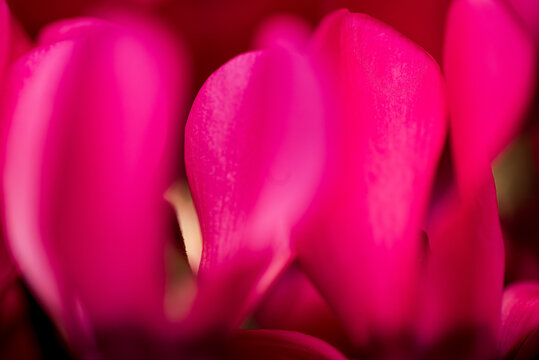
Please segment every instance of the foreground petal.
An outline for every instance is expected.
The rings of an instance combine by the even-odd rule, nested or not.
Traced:
[[[168,223],[163,193],[172,180],[175,149],[180,143],[179,105],[182,62],[171,45],[143,25],[130,28],[102,24],[87,36],[55,42],[37,49],[19,61],[11,70],[7,104],[10,126],[3,170],[6,175],[3,185],[8,240],[15,258],[29,284],[50,313],[62,322],[71,336],[84,338],[89,326],[97,329],[130,325],[148,330],[163,325],[164,259],[165,242],[173,237]]]
[[[498,348],[501,356],[518,359],[532,359],[539,354],[538,338],[539,322],[539,283],[535,282],[522,282],[510,286],[504,291],[501,318],[501,324]]]
[[[422,317],[419,323],[422,340],[430,344],[441,343],[460,334],[467,334],[466,342],[460,342],[460,349],[446,348],[445,351],[465,350],[469,353],[481,354],[481,358],[485,357],[485,351],[490,357],[498,326],[504,271],[504,256],[503,243],[497,207],[496,194],[492,174],[482,177],[489,180],[475,193],[454,193],[437,211],[433,216],[433,222],[427,231],[430,248],[426,268],[426,287],[422,307]]]
[[[326,211],[320,219],[320,226],[316,228],[300,250],[302,265],[351,333],[355,341],[366,344],[371,336],[392,336],[401,332],[411,318],[416,296],[415,292],[418,267],[421,255],[420,229],[432,181],[445,136],[445,113],[442,80],[438,66],[423,50],[383,23],[364,15],[340,11],[328,17],[319,28],[315,37],[314,46],[318,55],[327,58],[333,77],[337,79],[336,96],[339,105],[332,122],[335,134],[335,146],[331,155],[333,179],[328,179]]]
[[[224,324],[238,324],[250,303],[254,302],[291,260],[293,255],[290,243],[291,231],[300,221],[310,202],[318,183],[324,158],[323,101],[314,71],[307,60],[293,50],[278,47],[274,49],[240,55],[223,66],[207,80],[196,98],[187,122],[185,155],[187,175],[200,222],[203,240],[203,251],[199,271],[200,283],[209,288],[217,285],[223,289],[233,286],[235,291],[224,291],[230,299],[222,299],[222,309],[215,307],[215,319],[222,318]]]
[[[470,187],[477,181],[482,182],[480,175],[486,173],[490,163],[513,138],[523,123],[525,112],[533,95],[535,76],[536,56],[533,42],[511,15],[504,6],[493,0],[458,0],[453,3],[448,17],[444,58],[444,69],[446,74],[451,120],[452,140],[455,145],[455,158],[456,174],[461,186]]]
[[[254,317],[256,323],[260,328],[267,329],[293,330],[313,336],[323,340],[342,350],[350,348],[347,335],[332,309],[328,305],[298,265],[294,264],[285,273],[269,290],[257,310]]]
[[[243,330],[232,339],[229,351],[228,358],[232,359],[245,360],[249,359],[272,360],[345,360],[346,358],[334,348],[318,339],[298,332],[279,330]]]

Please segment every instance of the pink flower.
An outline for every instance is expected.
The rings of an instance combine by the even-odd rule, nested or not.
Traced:
[[[286,68],[274,74],[272,67],[264,71],[264,59],[277,50],[241,55],[219,69],[203,87],[191,111],[186,132],[186,166],[205,241],[201,269],[217,268],[219,263],[236,262],[267,251],[270,260],[243,264],[258,277],[249,284],[255,292],[273,276],[272,266],[283,270],[285,262],[298,256],[300,264],[348,332],[356,353],[385,357],[452,356],[490,357],[498,354],[497,346],[506,340],[504,332],[511,320],[500,321],[503,280],[503,245],[490,162],[512,135],[507,129],[517,127],[532,92],[528,75],[532,73],[534,52],[523,34],[493,4],[461,1],[453,4],[448,29],[447,53],[449,104],[456,181],[449,189],[430,198],[446,132],[446,95],[443,77],[435,62],[419,47],[384,24],[366,16],[339,11],[324,19],[303,56],[303,70],[313,71],[318,82],[309,81],[309,89],[319,89],[322,99],[314,103],[312,93],[295,83],[303,76],[289,76]],[[482,77],[496,96],[505,87],[519,89],[514,95],[499,98],[495,106],[505,109],[489,136],[474,129],[489,120],[491,108],[483,107],[482,91],[468,94],[480,98],[470,106],[458,101]],[[467,35],[466,20],[473,12],[479,21],[469,23],[471,28],[487,29],[497,24],[501,42],[486,46],[484,55],[469,44],[483,45]],[[303,125],[304,136],[296,135],[293,148],[272,135],[279,132],[287,140],[288,123],[304,121],[305,103],[311,104],[311,110],[322,104],[322,128],[318,116],[310,116],[311,122]],[[286,149],[290,172],[276,189],[272,174],[274,166],[281,166],[279,153]],[[313,158],[325,167],[321,177],[309,175],[310,181],[294,182],[313,169]],[[472,67],[481,65],[481,55],[504,64],[492,69],[487,67],[465,75]],[[475,153],[466,134],[474,130],[477,141],[490,141]],[[514,77],[505,74],[505,60],[522,66]],[[506,41],[512,45],[514,58],[507,58],[497,49]],[[311,143],[312,132],[323,128],[322,146]],[[323,305],[313,307],[312,317],[321,316]],[[312,196],[309,208],[302,206],[303,196]],[[289,205],[304,212],[302,216],[289,212]],[[281,99],[282,92],[297,89],[292,93]],[[277,230],[285,243],[275,240]],[[279,227],[284,218],[289,227]],[[474,52],[460,50],[469,45]],[[520,308],[526,313],[535,307]],[[310,304],[307,297],[299,304]]]
[[[90,348],[96,340],[100,345],[108,340],[99,337],[118,327],[125,331],[129,329],[160,332],[167,322],[162,310],[165,287],[164,244],[173,238],[162,194],[175,175],[176,150],[181,141],[180,107],[186,76],[183,72],[183,57],[159,30],[136,22],[122,26],[91,19],[67,21],[53,25],[43,32],[37,48],[18,60],[9,71],[4,99],[5,117],[9,131],[4,151],[3,174],[4,209],[7,239],[14,257],[26,280],[50,315],[61,323],[71,342]],[[98,339],[91,338],[95,330]]]

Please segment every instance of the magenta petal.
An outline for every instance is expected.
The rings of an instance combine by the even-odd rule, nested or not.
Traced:
[[[68,331],[82,323],[89,323],[96,328],[129,324],[150,328],[163,322],[164,262],[165,243],[171,236],[163,194],[171,182],[181,134],[178,118],[183,64],[172,46],[143,26],[128,28],[102,24],[91,36],[57,42],[37,49],[17,62],[10,73],[7,106],[10,111],[6,120],[10,123],[3,169],[5,176],[3,185],[5,216],[9,244],[21,270],[40,300],[53,315],[63,321]]]
[[[321,340],[298,332],[279,330],[243,330],[233,338],[230,347],[229,358],[237,360],[259,359],[260,360],[297,360],[306,359],[319,360],[345,360],[346,358],[337,350]]]
[[[349,347],[347,335],[334,312],[306,276],[300,267],[294,263],[270,289],[261,302],[254,316],[257,325],[264,329],[277,329],[298,331],[321,339],[341,349]]]
[[[500,355],[505,357],[510,355],[515,358],[522,359],[532,359],[539,354],[538,336],[539,324],[539,282],[524,282],[509,286],[504,292],[503,299],[501,317],[501,325],[499,337],[499,345]]]
[[[527,30],[531,32],[537,42],[539,42],[539,2],[535,0],[505,0],[509,5],[516,13],[520,18]]]
[[[429,55],[416,45],[383,23],[364,15],[340,11],[329,16],[322,24],[315,37],[315,47],[320,56],[328,58],[330,70],[338,81],[336,93],[339,103],[339,109],[332,121],[336,135],[335,147],[332,155],[334,179],[329,181],[326,211],[311,239],[305,242],[300,255],[302,262],[310,276],[350,331],[356,341],[367,343],[373,333],[385,336],[399,332],[410,318],[416,297],[415,292],[418,266],[421,254],[420,229],[434,173],[444,140],[446,127],[443,86],[439,68]]]
[[[6,66],[17,59],[21,55],[30,49],[30,42],[26,35],[16,20],[11,16],[9,8],[4,0],[0,0],[0,82],[2,81]]]
[[[244,311],[268,286],[292,258],[290,240],[292,228],[297,225],[308,207],[319,180],[324,157],[323,101],[314,71],[306,59],[291,49],[277,48],[240,55],[223,66],[208,79],[197,96],[187,122],[185,158],[187,174],[200,221],[203,240],[203,250],[199,273],[200,282],[212,288],[218,282],[223,289],[234,288],[221,294],[222,310],[215,306],[216,318],[223,317],[223,322],[236,325],[244,315]]]
[[[531,100],[535,78],[536,55],[533,42],[504,6],[496,1],[457,0],[452,5],[447,23],[444,60],[451,117],[452,139],[456,147],[455,158],[456,172],[461,186],[471,186],[488,169],[481,169],[482,165],[487,166],[513,138],[524,120],[524,113]]]
[[[497,207],[496,192],[492,175],[488,174],[482,177],[489,180],[474,193],[455,194],[436,213],[430,230],[428,229],[429,250],[426,271],[426,288],[422,306],[422,321],[418,321],[423,340],[432,343],[463,332],[477,337],[468,346],[474,347],[477,351],[490,351],[493,347],[499,321],[504,271],[504,257],[503,242]]]

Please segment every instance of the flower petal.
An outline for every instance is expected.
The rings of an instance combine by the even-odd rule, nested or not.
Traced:
[[[321,339],[340,349],[350,348],[347,335],[332,309],[328,305],[297,264],[293,264],[275,284],[264,297],[255,314],[256,325],[264,329],[272,329],[291,330],[301,332]]]
[[[292,229],[299,223],[308,207],[319,180],[324,159],[323,100],[316,75],[308,60],[292,49],[277,47],[273,49],[240,55],[223,66],[207,80],[196,98],[187,122],[185,158],[188,178],[200,222],[203,240],[203,251],[199,271],[200,282],[211,287],[210,283],[217,284],[224,289],[234,285],[235,292],[225,291],[222,296],[228,296],[235,301],[222,300],[223,310],[216,309],[215,318],[224,317],[221,325],[238,325],[248,308],[290,261],[293,255],[290,243]]]
[[[459,344],[481,352],[491,351],[498,327],[504,271],[504,257],[503,242],[498,213],[495,189],[492,174],[482,176],[488,181],[474,193],[453,193],[433,217],[431,228],[427,230],[430,248],[426,268],[426,287],[422,307],[422,318],[419,322],[422,339],[430,344],[438,341],[443,343],[445,338],[464,332],[470,335],[467,343]]]
[[[457,178],[461,186],[471,187],[476,180],[481,181],[479,175],[486,173],[487,169],[482,169],[482,165],[489,167],[490,163],[513,138],[524,120],[524,113],[531,100],[535,78],[536,55],[533,42],[511,15],[504,6],[495,1],[458,0],[453,3],[448,17],[444,55],[444,67],[446,75],[451,119],[452,140],[455,145],[455,162]]]
[[[338,351],[329,345],[318,339],[298,332],[279,330],[243,330],[233,338],[230,348],[229,359],[245,360],[249,359],[272,360],[298,360],[302,359],[323,360],[345,360],[346,358]]]
[[[531,32],[537,42],[539,42],[539,2],[532,0],[506,0],[511,7],[517,14],[523,22],[527,29],[527,30]]]
[[[445,18],[451,0],[411,0],[405,1],[383,0],[325,0],[328,9],[346,8],[353,12],[365,13],[390,25],[423,47],[438,60],[441,59]]]
[[[164,323],[163,297],[165,276],[164,261],[165,241],[174,238],[166,221],[167,209],[162,195],[172,180],[175,148],[180,143],[179,102],[181,98],[182,63],[174,47],[142,24],[130,28],[102,24],[89,36],[56,42],[37,49],[20,60],[11,70],[7,103],[10,126],[3,169],[5,176],[3,188],[8,240],[15,258],[36,295],[56,319],[60,319],[71,336],[78,337],[84,324],[100,329],[128,324],[151,329]]]
[[[539,354],[538,338],[539,322],[539,282],[522,282],[510,286],[504,291],[503,298],[500,334],[499,337],[499,346],[500,356],[522,359],[532,359]]]
[[[318,29],[314,44],[318,54],[327,58],[334,78],[338,81],[336,93],[339,105],[332,122],[336,136],[334,151],[331,155],[334,178],[328,181],[326,210],[312,236],[300,249],[302,264],[313,281],[341,319],[357,342],[366,344],[373,335],[390,336],[400,332],[411,317],[411,310],[414,306],[418,264],[421,256],[420,229],[434,173],[445,137],[445,109],[441,75],[438,66],[423,50],[388,26],[365,15],[339,11],[329,16]]]

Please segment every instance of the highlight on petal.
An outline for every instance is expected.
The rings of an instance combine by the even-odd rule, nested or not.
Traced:
[[[460,342],[457,347],[445,348],[445,352],[466,350],[466,353],[481,354],[482,358],[495,355],[492,351],[499,323],[499,316],[504,275],[504,256],[503,241],[498,213],[494,182],[491,173],[482,177],[488,181],[474,193],[454,193],[444,204],[439,207],[427,232],[429,247],[425,270],[425,284],[421,315],[418,322],[421,340],[427,344],[437,343],[441,346],[453,337],[466,334],[465,341]]]
[[[2,171],[5,175],[3,186],[5,220],[9,245],[25,278],[41,303],[62,325],[75,342],[95,329],[129,326],[156,336],[164,324],[165,244],[173,239],[172,229],[166,221],[168,212],[163,194],[172,181],[178,146],[181,142],[180,106],[183,95],[183,61],[175,47],[156,35],[159,31],[141,24],[129,28],[102,23],[87,35],[51,43],[36,49],[16,63],[10,72],[7,105],[9,129]]]
[[[321,340],[298,332],[279,330],[243,330],[236,335],[232,339],[228,354],[228,359],[246,360],[251,359],[270,360],[298,360],[302,359],[323,360],[345,360],[346,358],[336,349]]]
[[[498,348],[501,356],[517,359],[534,359],[539,353],[539,290],[539,283],[535,282],[524,282],[511,285],[504,291],[501,315],[501,323]]]
[[[471,187],[476,180],[481,181],[479,175],[486,173],[487,169],[481,169],[482,164],[487,166],[513,138],[522,125],[525,113],[534,93],[536,53],[532,39],[515,20],[506,7],[494,0],[457,0],[452,4],[447,22],[444,56],[444,69],[446,74],[451,122],[452,140],[455,145],[455,161],[457,178],[461,186]]]
[[[386,25],[365,15],[339,11],[327,17],[316,32],[313,46],[317,55],[327,59],[329,71],[337,81],[335,93],[339,105],[331,122],[335,136],[333,151],[331,155],[333,179],[328,179],[325,210],[319,225],[305,242],[299,251],[302,266],[346,326],[355,341],[364,345],[371,342],[373,336],[396,336],[409,324],[416,301],[417,279],[421,254],[420,230],[434,174],[444,141],[446,128],[444,96],[440,71],[431,57],[415,44]]]
[[[185,158],[187,174],[202,232],[203,250],[198,276],[202,287],[212,288],[216,286],[225,289],[233,286],[235,291],[225,291],[226,297],[218,307],[213,301],[214,319],[221,319],[221,326],[239,325],[245,313],[291,260],[293,255],[290,242],[292,229],[302,220],[318,185],[324,161],[324,101],[315,71],[307,59],[291,48],[277,47],[269,50],[247,53],[234,58],[219,69],[206,81],[194,102],[187,122]]]

